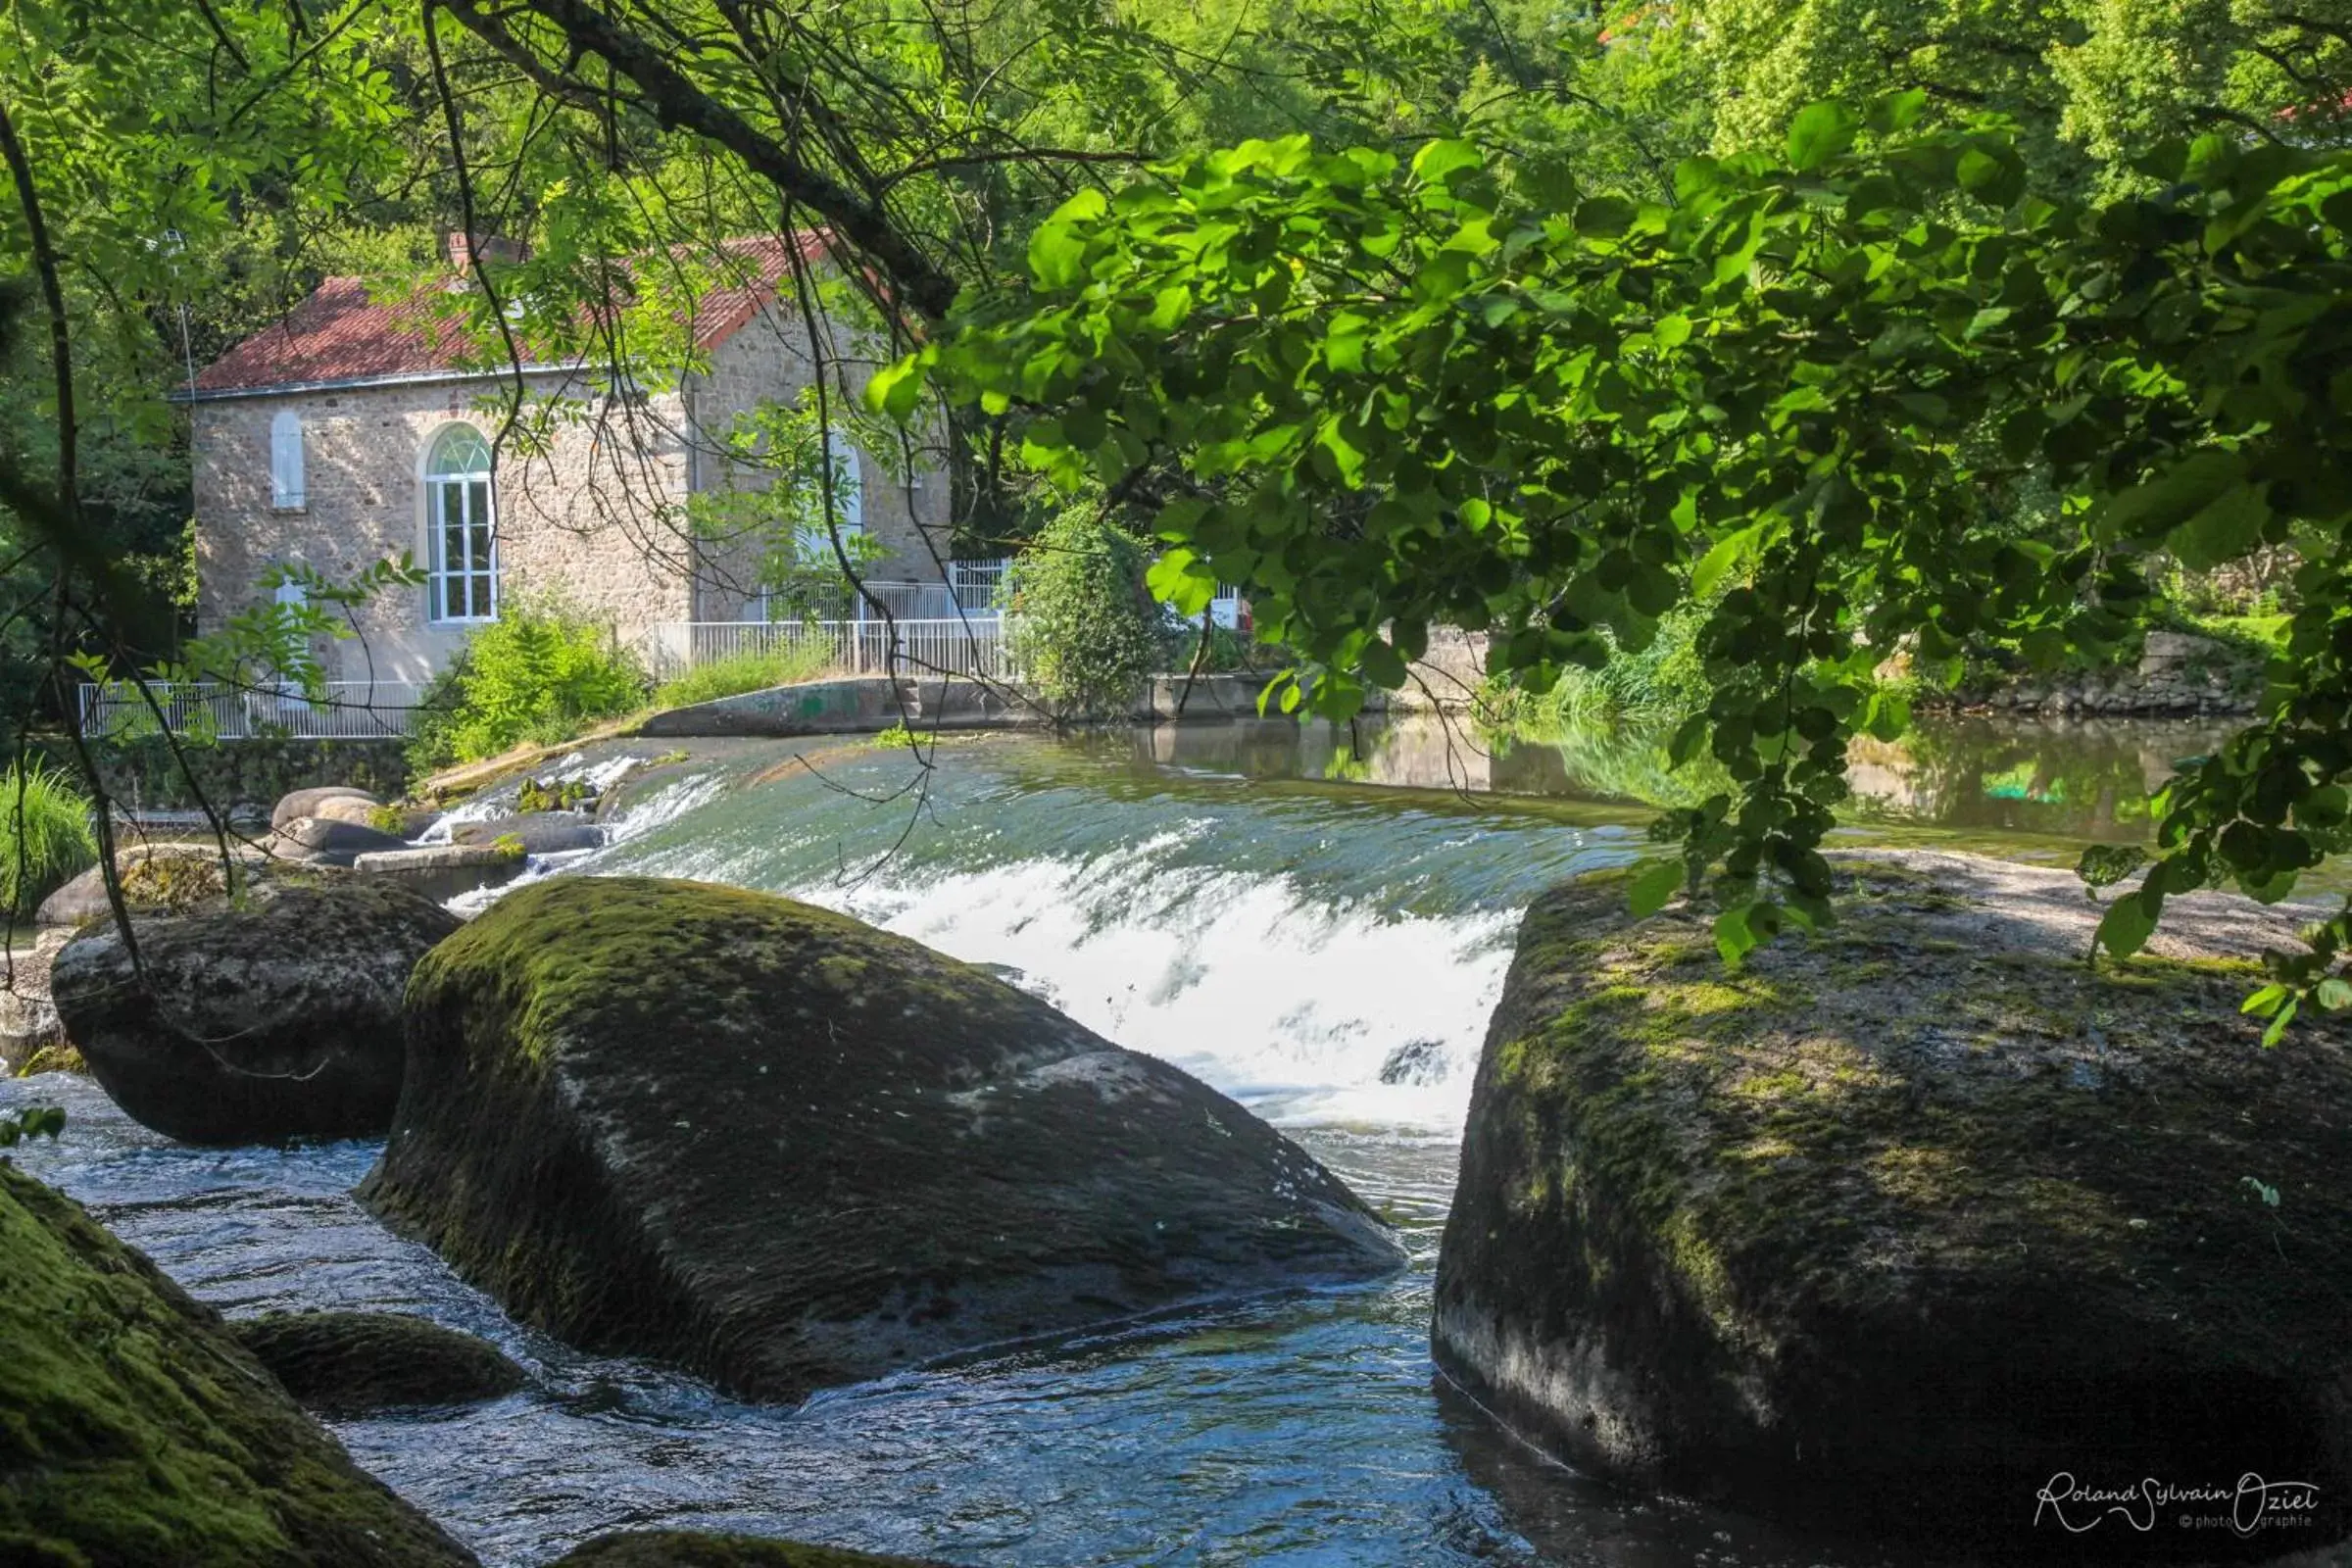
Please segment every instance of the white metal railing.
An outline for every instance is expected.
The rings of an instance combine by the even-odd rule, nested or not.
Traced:
[[[1004,680],[1010,676],[1003,616],[975,614],[969,616],[810,621],[671,622],[653,627],[648,650],[657,677],[667,679],[699,666],[729,660],[779,656],[815,645],[822,650],[823,670],[837,674],[963,675]]]
[[[1005,557],[989,560],[948,562],[948,585],[956,604],[967,612],[990,611],[998,606],[1009,564]]]
[[[296,691],[241,689],[219,683],[146,682],[116,681],[81,684],[78,697],[83,734],[106,739],[155,730],[158,714],[172,733],[198,738],[240,740],[267,737],[301,739],[368,739],[404,737],[411,731],[422,689],[414,682],[380,680],[325,682],[321,701],[312,702]]]

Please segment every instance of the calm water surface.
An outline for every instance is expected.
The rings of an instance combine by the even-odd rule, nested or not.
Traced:
[[[355,1455],[497,1565],[538,1565],[604,1529],[652,1525],[735,1528],[1010,1568],[1094,1564],[1569,1565],[1865,1565],[1901,1560],[1864,1546],[1808,1542],[1668,1499],[1623,1497],[1540,1459],[1436,1382],[1425,1345],[1432,1277],[1471,1073],[1520,907],[1563,873],[1627,860],[1641,845],[1642,798],[1672,798],[1653,758],[1635,746],[1493,748],[1425,721],[1355,731],[1247,724],[1107,737],[1077,745],[997,736],[943,744],[930,770],[863,744],[716,744],[626,787],[618,842],[554,873],[652,872],[783,891],[849,910],[1003,973],[1121,1043],[1173,1059],[1283,1124],[1401,1228],[1414,1265],[1384,1285],[1251,1302],[1032,1355],[922,1370],[826,1395],[796,1410],[734,1404],[693,1380],[634,1361],[582,1355],[512,1322],[424,1250],[385,1233],[348,1196],[378,1152],[373,1143],[226,1152],[181,1149],[125,1121],[86,1083],[52,1078],[0,1085],[0,1104],[62,1100],[73,1118],[63,1142],[21,1154],[197,1293],[234,1315],[283,1306],[378,1307],[417,1312],[497,1342],[534,1372],[532,1391],[466,1411],[338,1423]],[[1860,832],[1969,833],[2071,859],[2074,839],[2144,832],[2134,797],[2216,732],[2182,725],[2030,730],[1953,725],[1857,761]],[[618,773],[619,746],[577,759],[572,770]]]

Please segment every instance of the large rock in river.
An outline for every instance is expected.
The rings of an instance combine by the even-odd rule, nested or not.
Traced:
[[[1459,1188],[1441,1257],[1433,1337],[1442,1365],[1522,1431],[1587,1470],[1825,1526],[1931,1534],[2007,1561],[2039,1554],[2145,1560],[2277,1554],[2340,1537],[2352,1497],[2352,1063],[2341,1029],[2298,1027],[2274,1051],[2236,1005],[2261,977],[2240,956],[2292,939],[2293,918],[2219,894],[2173,901],[2153,956],[2092,971],[2083,960],[2096,910],[2071,875],[1950,856],[1842,858],[1838,923],[1809,941],[1792,935],[1726,972],[1700,910],[1632,920],[1621,876],[1556,888],[1531,908],[1474,1089]],[[2251,1534],[2179,1521],[2265,1513]],[[2206,1489],[2195,1500],[2159,1502],[2150,1486]]]
[[[290,872],[178,911],[132,915],[138,966],[110,917],[86,928],[56,956],[49,986],[66,1030],[102,1087],[132,1118],[190,1144],[230,1144],[377,1135],[389,1128],[407,1061],[401,1004],[410,971],[427,949],[460,927],[454,914],[401,887],[359,876],[310,880]]]
[[[6,1259],[0,1306],[0,1563],[37,1568],[461,1568],[475,1559],[352,1461],[231,1338],[215,1311],[195,1301],[64,1197],[0,1163],[0,1256]]]
[[[426,957],[409,988],[411,1067],[390,1144],[360,1195],[378,1213],[423,1238],[518,1315],[584,1347],[665,1356],[746,1396],[788,1399],[952,1352],[1065,1331],[1201,1298],[1388,1271],[1399,1258],[1384,1228],[1333,1175],[1245,1109],[1169,1065],[1114,1047],[1032,998],[904,939],[782,899],[706,885],[638,878],[554,878],[513,893]]]
[[[306,1407],[333,1413],[358,1413],[404,1407],[466,1404],[495,1398],[526,1386],[524,1370],[487,1342],[413,1315],[364,1311],[318,1310],[272,1313],[231,1324],[237,1340]]]

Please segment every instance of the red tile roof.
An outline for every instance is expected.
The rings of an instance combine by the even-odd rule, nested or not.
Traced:
[[[355,381],[484,368],[484,357],[429,285],[402,297],[374,298],[363,278],[330,276],[282,319],[244,340],[195,377],[196,395],[259,391],[286,385]],[[773,298],[787,270],[787,247],[781,236],[765,235],[726,241],[714,268],[723,276],[695,301],[691,312],[697,348],[713,350],[749,321],[762,303]],[[804,230],[792,237],[804,263],[824,256],[829,243],[822,231]],[[681,246],[671,254],[684,259],[693,254]],[[443,289],[461,284],[454,275]]]

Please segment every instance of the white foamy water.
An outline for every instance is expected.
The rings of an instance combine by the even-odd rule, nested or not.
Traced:
[[[1280,1124],[1376,1126],[1458,1135],[1484,1035],[1507,969],[1516,914],[1488,910],[1446,916],[1400,915],[1315,896],[1287,874],[1169,867],[1184,835],[1164,832],[1118,858],[1035,857],[977,871],[942,871],[893,860],[863,883],[818,876],[774,889],[854,915],[969,963],[992,966],[1107,1039],[1178,1064]],[[725,882],[748,882],[740,857],[715,850],[667,854],[642,869]]]
[[[1158,884],[1140,854],[1131,870],[1044,859],[908,884],[798,890],[810,902],[828,904],[968,962],[1007,966],[1067,1014],[1117,1043],[1176,1063],[1286,1124],[1359,1123],[1459,1132],[1484,1032],[1508,965],[1512,917],[1397,918],[1307,901],[1288,877],[1232,872],[1187,876],[1181,889]],[[1101,922],[1105,907],[1123,908],[1124,918]],[[1406,1081],[1383,1083],[1383,1068]]]

